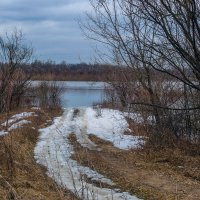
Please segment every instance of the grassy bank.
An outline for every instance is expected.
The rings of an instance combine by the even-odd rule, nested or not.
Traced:
[[[178,148],[169,148],[154,150],[153,148],[147,147],[135,150],[122,150],[113,146],[112,143],[103,140],[93,135],[89,135],[89,139],[96,144],[102,151],[90,150],[80,145],[76,137],[72,132],[69,138],[74,147],[74,153],[72,158],[82,165],[87,166],[112,180],[115,184],[114,188],[118,188],[131,194],[136,195],[142,199],[147,200],[195,200],[200,198],[200,157],[187,154]],[[70,200],[75,198],[70,192],[60,187],[50,178],[46,174],[46,169],[37,164],[34,158],[34,150],[39,134],[38,129],[44,128],[52,123],[52,119],[57,116],[62,114],[62,110],[54,110],[31,109],[27,110],[21,110],[9,114],[11,116],[17,113],[26,112],[34,112],[35,115],[25,118],[32,123],[23,125],[23,128],[14,129],[7,135],[0,137],[0,199],[41,200]],[[135,130],[126,134],[138,135],[140,131],[140,127],[136,124],[131,123],[130,127]],[[102,185],[102,183],[93,183],[100,187],[110,187],[107,185]],[[2,115],[0,118],[1,123],[5,121],[6,117]]]
[[[90,139],[102,149],[102,151],[92,151],[87,148],[82,147],[77,141],[76,135],[70,134],[70,140],[75,148],[75,152],[73,159],[77,160],[81,165],[88,166],[93,169],[109,178],[123,191],[127,191],[138,196],[146,200],[194,200],[200,198],[200,168],[199,170],[200,162],[200,158],[187,155],[178,149],[161,149],[158,151],[146,148],[144,149],[124,151],[116,148],[110,143],[91,135]]]
[[[46,169],[40,166],[35,162],[34,155],[34,148],[36,144],[39,134],[38,129],[39,129],[49,125],[54,117],[61,114],[61,110],[51,110],[51,112],[48,110],[21,110],[17,112],[10,113],[11,116],[17,113],[25,112],[35,112],[35,116],[28,117],[27,120],[31,121],[31,124],[27,124],[20,128],[13,130],[7,135],[0,137],[0,199],[12,199],[29,200],[33,199],[42,200],[53,200],[74,199],[73,195],[71,195],[68,191],[64,190],[56,185],[53,180],[46,175]],[[1,122],[5,121],[5,116],[1,116]]]

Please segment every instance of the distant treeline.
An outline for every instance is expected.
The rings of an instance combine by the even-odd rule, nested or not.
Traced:
[[[30,74],[32,80],[56,80],[65,81],[63,80],[70,81],[107,81],[107,82],[124,80],[124,78],[128,80],[130,79],[135,80],[137,75],[139,74],[138,70],[133,71],[128,68],[124,66],[120,66],[105,64],[89,64],[85,63],[73,64],[68,64],[64,62],[59,63],[59,64],[52,62],[43,62],[37,60],[29,64],[23,64],[21,67],[26,74]],[[165,75],[157,71],[154,71],[155,78],[158,77],[165,77]],[[142,68],[140,71],[141,72]]]
[[[48,80],[71,81],[103,81],[107,82],[118,81],[133,80],[133,81],[137,79],[138,73],[141,73],[143,69],[137,70],[139,69],[134,70],[124,66],[119,66],[107,64],[90,64],[84,63],[72,64],[68,64],[64,62],[58,63],[60,64],[50,61],[45,62],[37,60],[31,63],[21,64],[17,68],[27,75],[32,80],[45,80],[50,81]],[[161,78],[165,79],[166,75],[152,69],[151,70],[154,74],[154,79]],[[7,64],[0,63],[0,68]],[[1,80],[1,74],[0,77]]]
[[[58,80],[79,81],[105,81],[107,78],[108,74],[112,73],[114,66],[107,65],[93,64],[80,63],[78,64],[67,64],[64,62],[57,64],[53,62],[47,62],[37,61],[37,60],[29,64],[27,64],[22,66],[23,70],[26,73],[30,73],[32,78],[30,79],[35,80]]]

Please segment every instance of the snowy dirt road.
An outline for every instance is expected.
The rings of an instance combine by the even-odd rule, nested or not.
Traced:
[[[132,136],[122,134],[129,127],[125,119],[119,111],[110,110],[102,108],[101,115],[98,116],[96,111],[91,108],[83,108],[78,111],[73,109],[66,110],[61,117],[55,118],[53,124],[46,128],[40,130],[40,137],[34,152],[37,162],[47,168],[47,174],[51,177],[60,185],[74,193],[78,197],[84,200],[138,200],[138,198],[126,192],[123,192],[117,189],[101,188],[96,186],[91,183],[87,183],[84,177],[88,177],[92,181],[97,181],[114,187],[114,183],[102,175],[87,167],[81,166],[76,161],[70,158],[74,152],[73,147],[70,143],[68,138],[72,133],[76,135],[77,141],[83,146],[91,150],[100,151],[101,149],[89,139],[88,134],[93,134],[100,138],[111,142],[118,148],[126,150],[137,146],[139,142],[139,138]]]

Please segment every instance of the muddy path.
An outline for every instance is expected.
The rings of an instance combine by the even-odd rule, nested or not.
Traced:
[[[93,151],[101,151],[101,149],[93,142],[89,139],[87,132],[87,122],[85,118],[85,110],[83,109],[77,110],[71,109],[65,111],[62,116],[55,119],[52,125],[46,128],[40,130],[40,135],[39,140],[35,149],[35,157],[38,163],[46,167],[48,175],[54,179],[58,184],[68,189],[74,193],[78,197],[82,199],[93,200],[138,200],[137,196],[133,196],[126,192],[123,192],[118,189],[110,189],[115,187],[113,181],[107,178],[88,167],[82,166],[75,160],[71,158],[74,153],[74,149],[72,144],[70,143],[69,138],[70,134],[75,134],[78,142],[81,146]],[[103,187],[98,187],[91,182],[98,182],[103,183],[101,185],[107,185],[107,188]],[[87,182],[88,178],[91,181]]]

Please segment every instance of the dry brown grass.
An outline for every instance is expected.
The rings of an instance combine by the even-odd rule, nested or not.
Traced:
[[[75,152],[73,159],[77,160],[81,165],[88,166],[114,181],[116,187],[148,200],[195,200],[200,199],[200,157],[189,155],[178,148],[170,149],[171,148],[161,149],[156,151],[149,147],[143,150],[137,150],[125,151],[117,149],[110,143],[91,135],[88,137],[102,149],[101,151],[89,150],[80,146],[76,139],[75,135],[71,134],[69,139],[74,146]],[[53,110],[51,112],[47,111],[35,111],[38,116],[27,118],[33,122],[18,130],[15,130],[5,137],[0,137],[0,199],[41,200],[54,200],[75,199],[73,195],[57,186],[52,179],[45,175],[46,169],[36,164],[33,153],[34,148],[39,134],[38,129],[46,126],[52,121],[48,121],[61,112]],[[140,125],[136,126],[132,123],[133,129],[132,135],[138,135],[142,128]],[[0,121],[4,121],[6,116],[1,115]],[[103,187],[108,187],[108,185],[100,185]],[[11,112],[11,115],[16,114]],[[101,184],[97,182],[96,185]]]
[[[36,144],[39,133],[38,134],[38,129],[46,126],[54,116],[60,114],[60,111],[52,110],[51,113],[48,111],[35,111],[38,116],[36,117],[30,117],[27,119],[32,121],[32,124],[28,124],[22,128],[13,131],[9,134],[5,136],[0,138],[0,199],[9,199],[32,200],[52,200],[75,199],[73,195],[61,188],[56,185],[51,178],[46,175],[46,170],[42,167],[37,164],[34,159],[34,148]],[[0,116],[0,120],[3,120],[4,116]],[[6,150],[5,145],[7,148]]]
[[[196,176],[199,176],[199,164],[200,158],[194,158],[185,156],[185,155],[177,150],[173,151],[169,149],[161,150],[158,152],[152,151],[138,150],[126,151],[120,150],[114,147],[108,142],[106,142],[94,136],[90,136],[90,139],[95,142],[98,146],[102,148],[102,151],[91,151],[86,148],[83,148],[76,140],[75,135],[71,135],[70,140],[73,144],[75,148],[75,154],[73,158],[83,165],[88,166],[97,171],[103,174],[114,181],[116,183],[116,187],[120,188],[124,191],[128,191],[132,194],[136,194],[144,199],[151,200],[193,200],[200,199],[200,183]],[[187,175],[188,172],[190,176]]]

